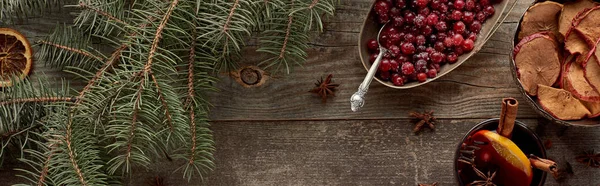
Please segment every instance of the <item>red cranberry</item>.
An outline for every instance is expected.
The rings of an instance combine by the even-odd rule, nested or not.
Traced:
[[[435,27],[439,32],[443,32],[447,30],[447,27],[446,22],[440,21],[437,23],[436,23]]]
[[[465,3],[465,9],[469,11],[471,11],[475,9],[475,0],[466,0]]]
[[[421,30],[424,35],[432,35],[433,31],[432,27],[428,25],[424,26]]]
[[[443,53],[439,52],[436,52],[432,53],[431,57],[431,61],[435,63],[441,63],[444,59],[445,57]]]
[[[418,14],[427,17],[425,16],[429,15],[431,10],[427,7],[423,7],[425,8],[421,8],[418,10]]]
[[[468,34],[467,39],[469,39],[473,41],[476,41],[477,39],[477,34],[473,32],[472,32]]]
[[[458,56],[454,53],[453,52],[449,53],[446,57],[446,61],[450,64],[456,63],[458,59]]]
[[[384,24],[388,22],[390,18],[389,17],[386,13],[385,15],[379,15],[378,17],[378,21],[380,24]]]
[[[416,16],[415,15],[413,12],[407,11],[409,12],[405,12],[404,14],[404,18],[405,22],[406,22],[410,24],[414,23],[414,20]]]
[[[427,47],[425,51],[426,52],[430,55],[429,56],[431,56],[431,54],[435,52],[435,49],[432,47]]]
[[[395,0],[395,3],[396,7],[397,7],[401,9],[405,8],[406,6],[405,0]]]
[[[406,43],[403,43],[401,47],[402,53],[409,55],[414,53],[415,52],[415,48],[413,44],[408,42],[404,42]]]
[[[486,21],[484,20],[488,17],[484,14],[486,13],[480,12],[478,12],[475,16],[475,18],[476,20],[481,22]]]
[[[389,71],[391,68],[391,64],[389,59],[384,59],[380,62],[379,69],[381,71]]]
[[[437,75],[437,70],[435,69],[429,69],[427,72],[427,77],[430,78],[435,78]]]
[[[392,71],[397,72],[398,72],[399,68],[399,62],[395,59],[390,59],[391,69]]]
[[[414,20],[414,23],[413,24],[419,28],[421,28],[426,25],[426,21],[424,16],[419,14],[419,15],[416,16]]]
[[[478,12],[482,10],[483,10],[483,6],[480,4],[476,4],[475,6],[475,10],[473,11]]]
[[[390,75],[391,76],[389,71],[380,71],[379,74],[380,79],[386,81],[388,81],[390,79]]]
[[[427,71],[426,64],[427,66],[427,61],[422,59],[419,59],[415,64],[415,69],[417,73],[427,72],[425,71]]]
[[[425,60],[429,60],[429,53],[426,52],[426,51],[422,51],[424,52],[420,52],[418,55],[414,55],[417,56],[417,59]]]
[[[440,52],[445,50],[446,47],[445,47],[443,42],[438,41],[438,43],[437,41],[434,45],[434,47],[436,51],[440,51]]]
[[[382,1],[377,1],[374,6],[375,11],[379,14],[377,15],[383,15],[388,13],[391,4],[386,3],[388,2]]]
[[[427,6],[429,2],[429,0],[416,0],[416,5],[421,8],[427,7]]]
[[[401,9],[397,7],[392,7],[391,9],[390,7],[389,14],[390,16],[395,17],[400,17],[401,15]]]
[[[457,45],[454,49],[453,47],[454,54],[455,52],[457,56],[459,56],[463,54],[464,54],[465,51],[464,50],[462,47],[462,45]]]
[[[420,53],[421,52],[425,52],[425,51],[427,47],[423,45],[420,45],[416,47],[416,51]]]
[[[418,75],[417,73],[417,78],[420,83],[421,81],[421,83],[426,81],[427,80],[427,76],[426,73],[419,73]]]
[[[447,0],[438,0],[442,3],[447,3],[449,1]]]
[[[453,37],[446,37],[443,42],[444,46],[448,48],[452,47],[454,44],[454,42]]]
[[[406,62],[402,64],[401,70],[404,75],[409,75],[414,73],[415,69],[413,64],[409,62]]]
[[[462,44],[464,40],[463,36],[460,34],[454,34],[454,36],[452,38],[453,42],[455,46],[458,46]]]
[[[392,45],[388,48],[392,56],[395,57],[399,55],[400,55],[401,51],[400,47],[399,47],[396,45]]]
[[[397,57],[397,61],[400,63],[403,63],[408,61],[408,57],[405,55],[401,54],[401,55]]]
[[[454,12],[453,10],[449,18],[452,20],[457,21],[462,19],[463,14],[462,12],[458,10],[454,10]]]
[[[390,34],[388,40],[390,42],[393,44],[397,44],[401,41],[402,37],[401,39],[401,34],[397,33],[393,33],[395,34]]]
[[[427,26],[428,25],[432,25],[432,26],[436,24],[438,22],[439,16],[436,14],[432,14],[434,13],[430,14],[429,14],[426,19]]]
[[[494,15],[495,11],[494,7],[490,5],[489,5],[485,7],[484,10],[484,12],[488,15],[486,16],[490,16]]]
[[[375,39],[371,39],[367,41],[367,47],[370,51],[374,51],[378,49],[379,47],[377,41]]]
[[[442,32],[441,32],[437,34],[438,41],[443,41],[447,36],[447,34]]]
[[[438,9],[436,10],[438,10],[442,13],[444,13],[448,12],[448,6],[444,4],[440,4],[442,5],[439,5]]]
[[[488,0],[479,0],[479,4],[483,6],[486,6],[490,5],[490,1]]]
[[[469,27],[469,30],[474,33],[479,33],[481,29],[482,25],[480,21],[473,21]]]
[[[463,22],[467,23],[468,25],[468,23],[472,23],[474,19],[474,14],[472,12],[466,11],[463,14],[463,19],[462,17]]]
[[[441,4],[442,3],[438,0],[432,0],[430,4],[430,7],[435,10],[439,9],[439,7]]]
[[[474,46],[474,41],[469,39],[467,39],[463,41],[462,45],[462,49],[467,52],[469,52],[473,50]]]
[[[462,10],[464,8],[465,4],[466,3],[462,0],[456,0],[454,3],[454,8],[458,10]]]
[[[395,16],[395,18],[394,16],[392,20],[392,24],[394,27],[398,27],[398,28],[403,26],[404,24],[404,18],[399,16]]]
[[[409,33],[410,34],[405,34],[404,37],[404,41],[406,42],[413,43],[415,42],[415,38],[414,35]]]
[[[440,64],[432,64],[430,65],[434,68],[431,69],[435,69],[438,74],[440,71]]]
[[[453,31],[456,33],[461,34],[465,32],[466,26],[462,21],[459,21],[455,23],[453,27]]]
[[[403,86],[404,84],[404,80],[400,75],[396,74],[395,74],[393,75],[392,76],[392,83],[396,86]]]
[[[418,35],[415,39],[416,44],[419,45],[425,45],[426,41],[426,39],[424,35]]]
[[[378,53],[372,53],[374,54],[370,54],[369,59],[369,60],[372,64],[376,59],[378,55]]]

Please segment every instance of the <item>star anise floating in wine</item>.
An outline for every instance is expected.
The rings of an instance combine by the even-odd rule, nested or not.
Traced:
[[[496,171],[492,172],[488,171],[487,174],[485,174],[475,167],[473,165],[473,168],[476,173],[481,179],[482,180],[477,180],[469,184],[466,185],[469,186],[497,186],[492,181],[496,175],[497,172]]]
[[[432,129],[430,130],[435,130],[435,125],[436,119],[433,115],[433,111],[426,111],[422,113],[416,112],[410,112],[409,115],[414,118],[413,119],[412,121],[416,123],[416,124],[413,130],[414,133],[418,133],[426,127]]]
[[[578,162],[586,164],[586,165],[591,167],[600,168],[600,153],[595,153],[595,151],[593,150],[590,150],[586,151],[582,154],[576,157],[576,159]]]
[[[335,96],[335,88],[339,86],[339,84],[334,84],[332,83],[332,79],[333,75],[331,74],[330,73],[324,81],[322,77],[321,78],[320,82],[319,79],[315,85],[316,87],[310,91],[309,92],[317,94],[322,98],[322,103],[326,103],[328,97],[331,96]]]

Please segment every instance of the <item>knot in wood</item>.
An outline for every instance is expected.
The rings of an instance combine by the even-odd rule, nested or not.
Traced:
[[[230,75],[234,78],[236,82],[243,86],[247,88],[254,87],[258,87],[263,85],[269,78],[269,74],[258,67],[254,66],[245,66],[238,70],[230,72]]]
[[[258,70],[251,67],[244,67],[240,72],[240,78],[244,84],[245,83],[247,85],[255,85],[261,82],[262,76],[262,75],[261,71]]]

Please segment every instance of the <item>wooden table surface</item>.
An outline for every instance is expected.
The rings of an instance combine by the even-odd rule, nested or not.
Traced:
[[[518,119],[537,132],[543,141],[550,140],[553,146],[546,151],[550,159],[570,162],[573,167],[574,175],[559,183],[549,176],[545,185],[600,185],[600,169],[590,168],[575,161],[575,156],[585,150],[592,149],[600,150],[600,128],[563,127],[540,118],[522,98],[512,78],[509,66],[510,41],[520,16],[533,0],[519,0],[517,7],[481,51],[451,73],[435,81],[419,87],[407,90],[392,89],[375,82],[371,85],[363,110],[355,113],[350,110],[349,98],[356,90],[366,73],[359,59],[357,43],[361,25],[373,0],[342,0],[335,15],[325,23],[325,32],[317,36],[312,42],[308,60],[303,67],[296,67],[291,75],[271,77],[262,87],[245,88],[226,75],[222,75],[218,87],[221,91],[211,95],[210,100],[214,107],[210,115],[217,149],[215,156],[217,167],[205,181],[206,185],[240,185],[263,186],[302,185],[412,185],[437,182],[441,185],[456,185],[453,172],[453,157],[458,142],[471,127],[484,120],[498,117],[500,110],[500,100],[505,97],[516,97],[521,103]],[[165,177],[167,185],[201,185],[199,179],[188,182],[182,179],[180,174],[172,173],[179,164],[159,159],[149,170],[138,169],[128,181],[129,185],[146,185],[146,180],[157,175]],[[14,26],[33,40],[48,34],[50,29],[58,22],[68,22],[72,17],[62,14],[55,14]],[[426,131],[419,135],[413,134],[408,111],[434,110],[439,122],[435,131]],[[324,105],[319,98],[309,92],[316,80],[333,73],[334,82],[342,84],[334,97]],[[0,169],[0,185],[19,182],[11,168],[18,165],[10,164]],[[253,52],[255,46],[249,46],[241,64],[257,64],[261,58]],[[63,73],[37,65],[35,73],[58,77],[66,77]]]

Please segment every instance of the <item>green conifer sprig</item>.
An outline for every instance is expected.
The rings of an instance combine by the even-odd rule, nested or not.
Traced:
[[[207,1],[191,0],[67,0],[66,5],[79,11],[73,25],[60,26],[47,38],[39,41],[38,59],[47,62],[48,66],[72,73],[85,81],[84,86],[71,91],[57,91],[53,94],[31,94],[20,96],[0,96],[0,111],[14,111],[14,107],[19,105],[27,109],[41,109],[45,114],[38,116],[30,116],[21,112],[15,113],[13,118],[26,118],[36,123],[8,124],[13,129],[41,126],[30,132],[37,139],[23,144],[34,146],[25,150],[21,160],[30,165],[32,169],[23,170],[25,178],[35,185],[104,185],[119,182],[118,176],[130,174],[133,167],[148,166],[152,158],[166,155],[183,163],[178,170],[188,180],[197,177],[202,179],[216,166],[213,162],[214,144],[208,117],[211,104],[206,99],[207,92],[215,91],[216,72],[235,68],[237,60],[241,59],[241,50],[253,33],[258,33],[261,41],[259,51],[275,56],[260,64],[265,67],[289,73],[293,64],[301,64],[305,59],[310,34],[314,31],[322,31],[321,16],[333,14],[336,0],[211,0]],[[41,87],[27,88],[27,83],[18,83],[14,88],[28,93]],[[11,17],[22,17],[33,12],[21,13],[17,10],[5,10],[11,13]],[[52,96],[64,99],[40,101]],[[37,0],[16,0],[20,2],[32,2]]]

